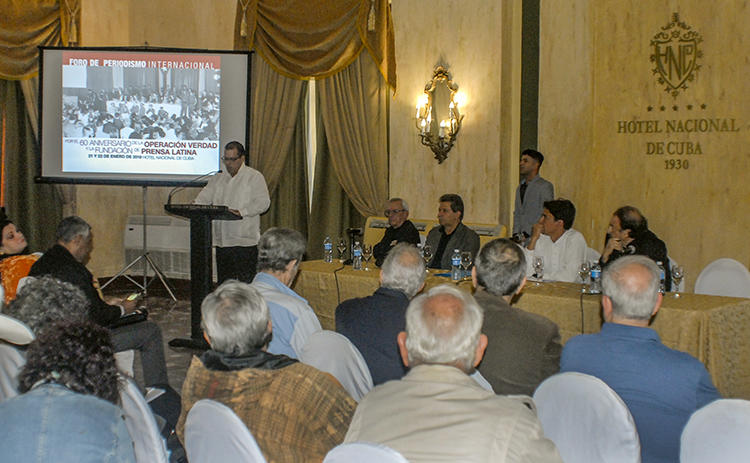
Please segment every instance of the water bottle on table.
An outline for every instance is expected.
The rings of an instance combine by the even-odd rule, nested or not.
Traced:
[[[590,276],[590,285],[589,294],[601,294],[601,267],[598,262],[594,262],[591,267]]]
[[[332,263],[333,259],[333,243],[330,236],[326,236],[326,237],[323,243],[324,257],[324,262],[328,263]]]
[[[462,279],[461,260],[461,254],[459,249],[454,249],[451,259],[451,277],[452,281],[457,282]]]
[[[353,247],[352,254],[353,270],[362,270],[362,249],[358,240]]]

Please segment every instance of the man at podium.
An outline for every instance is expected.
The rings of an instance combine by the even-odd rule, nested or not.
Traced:
[[[267,210],[270,204],[270,199],[265,179],[261,173],[247,165],[247,156],[244,146],[236,141],[230,141],[225,147],[222,159],[226,169],[211,177],[207,184],[194,200],[194,204],[226,205],[231,212],[241,217],[241,220],[220,220],[213,223],[213,239],[216,250],[217,275],[219,284],[228,279],[236,279],[250,284],[255,274],[258,254],[257,245],[260,235],[260,220],[259,215]]]

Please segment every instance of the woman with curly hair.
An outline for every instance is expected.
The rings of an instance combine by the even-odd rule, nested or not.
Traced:
[[[119,398],[119,379],[109,332],[90,321],[60,321],[46,327],[28,347],[27,362],[19,377],[19,390],[24,394],[0,403],[0,445],[3,461],[28,461],[66,463],[71,462],[135,462],[133,444],[122,416],[122,411],[117,405]]]

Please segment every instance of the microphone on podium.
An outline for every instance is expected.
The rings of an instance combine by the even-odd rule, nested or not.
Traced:
[[[209,172],[201,175],[195,178],[181,184],[172,189],[168,196],[167,206],[171,205],[171,201],[173,194],[180,190],[185,188],[192,184],[197,182],[209,176],[220,173],[223,171],[220,169],[218,170]]]

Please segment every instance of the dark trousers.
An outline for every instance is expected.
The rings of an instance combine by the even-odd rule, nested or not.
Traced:
[[[145,387],[168,385],[168,379],[161,330],[153,321],[144,321],[115,328],[110,330],[113,346],[116,352],[133,349],[140,351]]]
[[[256,273],[258,250],[257,246],[245,247],[237,246],[235,247],[216,247],[217,278],[219,284],[229,279],[235,279],[247,283],[251,283]]]

